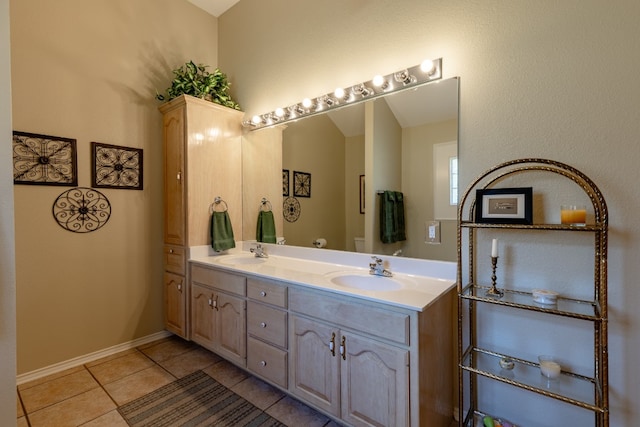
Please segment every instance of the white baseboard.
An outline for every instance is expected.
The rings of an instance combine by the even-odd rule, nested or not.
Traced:
[[[116,353],[134,348],[144,344],[158,340],[173,335],[166,330],[131,341],[127,342],[105,349],[71,359],[29,372],[18,375],[16,380],[18,385],[72,368]]]

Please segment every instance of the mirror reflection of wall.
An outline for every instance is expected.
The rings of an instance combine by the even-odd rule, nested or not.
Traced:
[[[365,251],[389,256],[400,249],[405,257],[454,261],[456,256],[455,226],[455,205],[442,206],[440,193],[449,194],[458,182],[451,182],[450,152],[457,153],[458,123],[458,78],[452,78],[305,119],[285,125],[282,140],[282,168],[290,171],[292,181],[294,170],[311,174],[311,198],[298,197],[301,213],[295,222],[284,221],[282,232],[289,245],[311,247],[314,240],[321,237],[327,240],[327,248],[351,251],[356,250],[354,237],[365,237]],[[379,241],[378,190],[396,190],[404,193],[407,241],[384,245]],[[441,244],[429,244],[425,242],[427,221],[440,220]],[[448,146],[447,155],[438,154],[438,147]],[[437,158],[446,158],[447,165],[434,164]],[[362,192],[360,175],[365,175],[365,188]],[[444,172],[448,176],[438,178]]]

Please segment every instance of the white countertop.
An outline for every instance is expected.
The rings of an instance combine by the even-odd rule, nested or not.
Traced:
[[[385,262],[385,267],[393,272],[392,278],[370,276],[380,281],[393,280],[401,285],[400,289],[385,291],[367,290],[344,286],[334,283],[331,279],[342,274],[367,276],[369,270],[368,266],[372,255],[322,249],[294,247],[283,245],[262,244],[269,258],[255,260],[248,248],[255,246],[255,242],[238,242],[236,248],[219,253],[214,252],[209,246],[192,247],[189,251],[189,261],[200,264],[277,280],[281,280],[306,287],[323,290],[418,311],[422,311],[430,304],[455,285],[455,263],[451,262],[424,260],[387,256],[378,256]]]

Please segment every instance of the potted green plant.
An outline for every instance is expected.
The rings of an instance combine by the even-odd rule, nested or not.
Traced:
[[[213,73],[207,71],[208,66],[201,64],[196,65],[193,61],[189,61],[182,66],[172,71],[174,76],[170,86],[166,91],[166,95],[158,93],[156,93],[156,98],[161,101],[170,100],[184,94],[208,100],[233,109],[240,110],[240,106],[232,98],[228,93],[230,85],[226,75],[217,67]]]

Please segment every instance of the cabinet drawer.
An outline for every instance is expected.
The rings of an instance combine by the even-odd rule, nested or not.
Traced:
[[[247,368],[251,371],[261,376],[286,389],[287,387],[287,361],[288,355],[286,351],[276,348],[253,338],[249,337],[247,341],[248,350],[247,357]]]
[[[216,289],[241,296],[246,296],[246,277],[204,267],[198,265],[192,264],[191,273],[191,281],[216,288]]]
[[[297,289],[290,289],[289,296],[289,304],[290,310],[329,322],[403,344],[409,345],[410,319],[408,314],[376,308],[324,294],[307,292]]]
[[[164,267],[166,271],[182,275],[186,275],[185,267],[186,259],[185,252],[185,248],[176,246],[164,246]]]
[[[276,308],[256,303],[248,300],[247,307],[247,330],[249,334],[268,342],[279,346],[285,348],[287,347],[287,312],[281,310]]]
[[[282,285],[254,278],[247,278],[247,296],[252,299],[269,304],[285,308],[287,307],[287,287]]]

